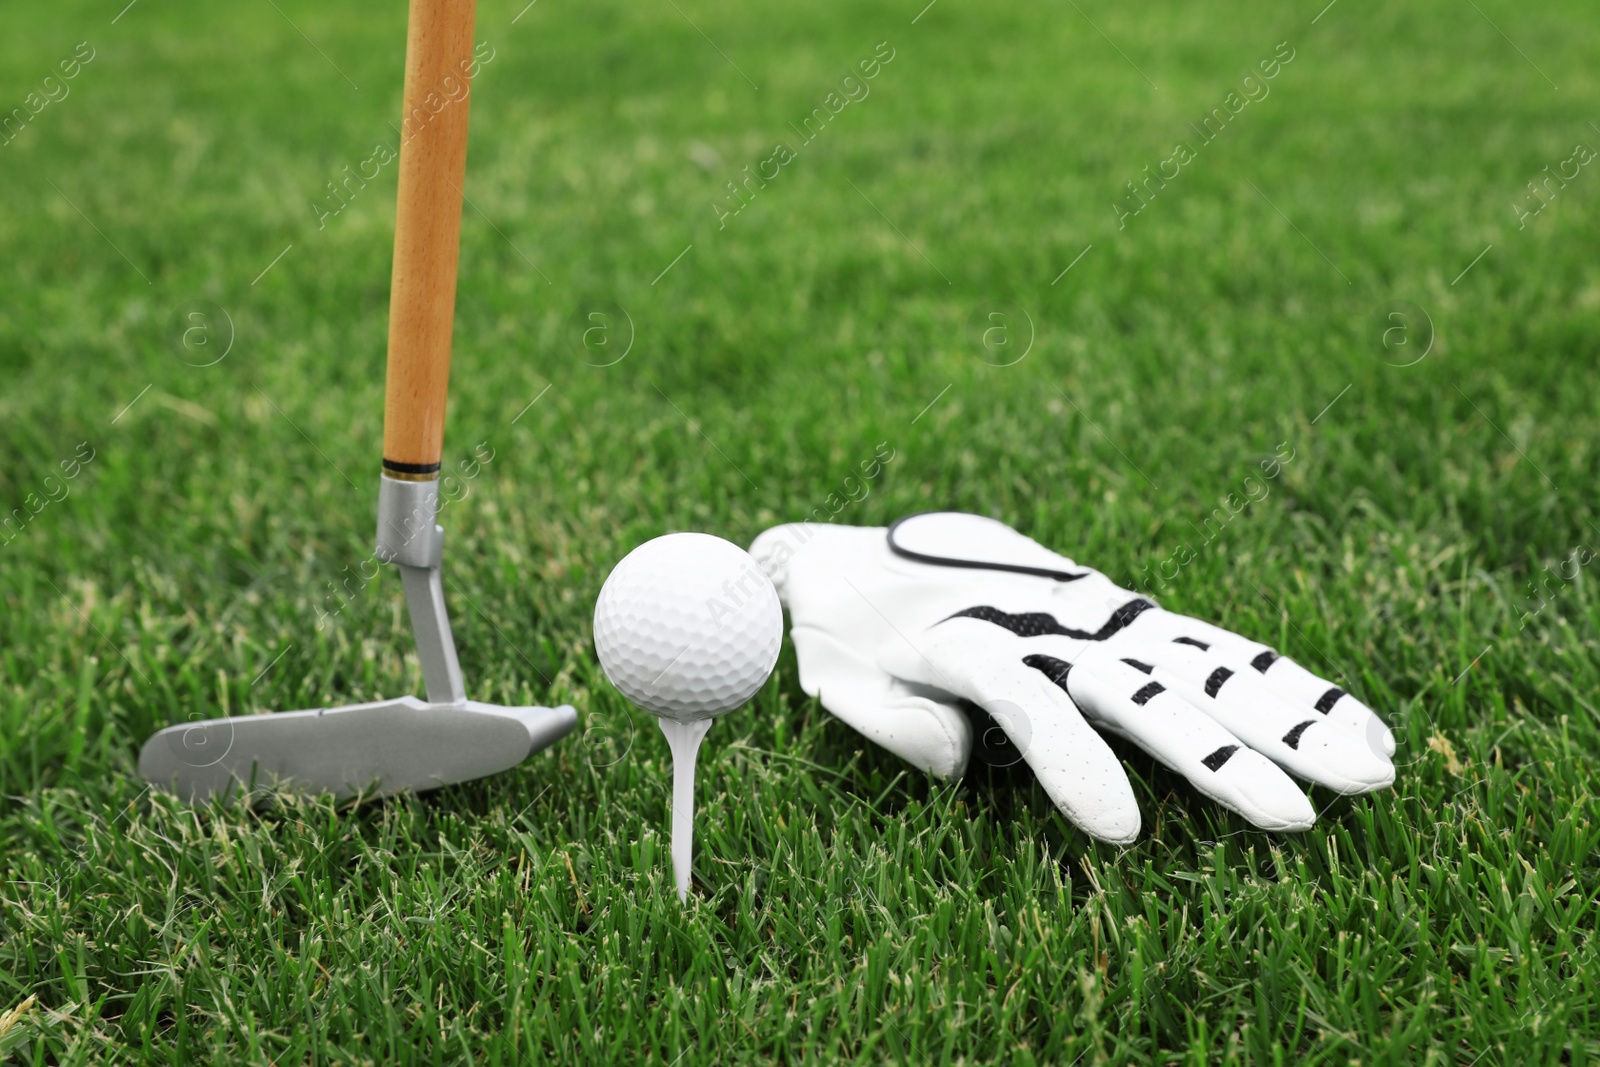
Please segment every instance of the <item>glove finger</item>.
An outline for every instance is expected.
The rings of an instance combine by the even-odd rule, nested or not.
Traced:
[[[1343,793],[1361,793],[1388,786],[1394,779],[1394,767],[1385,754],[1367,744],[1366,739],[1326,720],[1314,710],[1287,701],[1247,665],[1226,654],[1180,641],[1139,645],[1130,660],[1152,669],[1153,679],[1175,690],[1249,746],[1300,777]]]
[[[1267,646],[1203,621],[1179,615],[1169,615],[1166,621],[1172,639],[1187,637],[1231,658],[1233,668],[1245,663],[1286,701],[1297,707],[1313,710],[1335,728],[1362,739],[1370,748],[1388,758],[1393,756],[1396,746],[1393,734],[1377,715],[1359,699]]]
[[[972,745],[972,731],[967,715],[953,702],[942,701],[929,694],[912,692],[871,662],[824,631],[797,625],[791,631],[799,663],[802,690],[819,698],[826,709],[857,731],[920,769],[941,777],[959,776],[966,769]]]
[[[891,642],[879,657],[879,665],[908,683],[939,688],[980,705],[1003,729],[1063,816],[1090,836],[1118,844],[1130,844],[1138,835],[1141,819],[1133,789],[1115,754],[1065,694],[1024,663],[1012,642],[991,637],[994,628],[975,619],[953,619],[919,636],[916,646],[905,640]]]
[[[1247,747],[1219,723],[1149,675],[1124,662],[1109,658],[1092,666],[1082,663],[1074,667],[1059,659],[1039,654],[1027,656],[1026,662],[1067,693],[1086,718],[1129,739],[1161,763],[1187,778],[1199,792],[1241,815],[1260,828],[1278,831],[1308,830],[1316,816],[1306,795],[1282,770],[1263,755]]]
[[[1377,714],[1358,698],[1332,683],[1317,676],[1291,659],[1267,649],[1255,658],[1252,665],[1271,687],[1286,699],[1301,706],[1308,705],[1326,717],[1327,721],[1355,736],[1362,737],[1373,749],[1392,759],[1396,748],[1394,735]]]

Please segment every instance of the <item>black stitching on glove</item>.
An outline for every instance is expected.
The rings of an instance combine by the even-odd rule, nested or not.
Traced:
[[[1148,675],[1153,674],[1153,666],[1131,658],[1124,658],[1122,662]]]
[[[1297,749],[1302,735],[1308,727],[1315,724],[1315,720],[1307,720],[1296,725],[1281,739],[1292,749]]]
[[[1234,673],[1231,669],[1224,667],[1218,667],[1209,677],[1205,685],[1205,691],[1207,696],[1215,698],[1223,683],[1227,681]]]
[[[1155,682],[1150,682],[1135,693],[1131,699],[1137,705],[1143,706],[1156,695],[1165,691],[1165,687]]]
[[[1240,747],[1236,745],[1225,745],[1217,749],[1202,760],[1203,765],[1214,772],[1221,768]]]
[[[1346,694],[1341,688],[1335,686],[1324,693],[1315,704],[1315,710],[1324,715],[1328,714],[1338,700]]]
[[[1073,664],[1050,656],[1034,654],[1024,658],[1022,662],[1026,665],[1042,672],[1055,684],[1063,690],[1067,691],[1067,678]]]
[[[1142,613],[1156,607],[1152,602],[1142,599],[1134,599],[1119,607],[1099,630],[1093,633],[1063,627],[1055,617],[1046,613],[1032,613],[1010,614],[990,606],[976,606],[956,613],[941,621],[962,617],[971,617],[1000,626],[1019,636],[1027,638],[1049,635],[1059,635],[1081,640],[1103,641],[1120,632]]]
[[[949,567],[992,570],[1048,578],[1062,582],[1076,581],[1095,572],[1088,570],[1076,573],[1012,564],[959,559],[927,555],[903,547],[896,540],[896,532],[902,524],[925,515],[942,514],[938,512],[926,512],[903,517],[889,526],[886,536],[888,545],[892,553],[907,559],[926,564]]]
[[[1264,674],[1273,663],[1279,658],[1279,654],[1269,649],[1260,653],[1252,660],[1251,665],[1259,672]]]
[[[1196,639],[1188,637],[1179,637],[1174,639],[1174,643],[1180,643],[1190,645],[1204,651],[1209,649],[1209,645]]]

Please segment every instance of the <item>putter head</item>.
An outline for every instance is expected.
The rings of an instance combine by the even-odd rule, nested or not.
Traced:
[[[232,717],[173,725],[154,734],[141,750],[139,774],[154,784],[171,787],[183,800],[202,801],[235,785],[239,791],[284,785],[301,792],[331,792],[341,798],[365,791],[370,797],[433,789],[507,770],[570,732],[578,720],[574,707],[508,707],[470,702],[442,706],[409,697],[331,708]]]
[[[139,774],[152,784],[171,787],[185,800],[202,801],[237,784],[242,791],[276,785],[304,792],[328,791],[342,797],[365,791],[370,797],[433,789],[505,771],[569,733],[578,721],[573,707],[509,707],[468,701],[443,596],[441,569],[443,530],[435,525],[437,484],[399,481],[384,475],[380,488],[378,555],[399,568],[429,700],[410,696],[331,708],[241,716],[177,724],[157,732],[146,743],[139,758]]]

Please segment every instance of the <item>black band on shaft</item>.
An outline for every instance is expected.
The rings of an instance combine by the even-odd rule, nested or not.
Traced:
[[[439,472],[441,468],[441,462],[436,462],[429,464],[405,463],[394,461],[384,458],[381,463],[384,470],[395,473],[416,475],[423,474],[434,474]]]

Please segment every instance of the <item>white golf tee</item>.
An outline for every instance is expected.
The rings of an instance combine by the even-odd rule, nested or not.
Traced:
[[[694,778],[698,750],[713,720],[708,718],[690,722],[681,722],[659,717],[658,723],[669,744],[673,758],[673,779],[671,847],[676,886],[681,902],[685,902],[690,879],[693,842]]]

